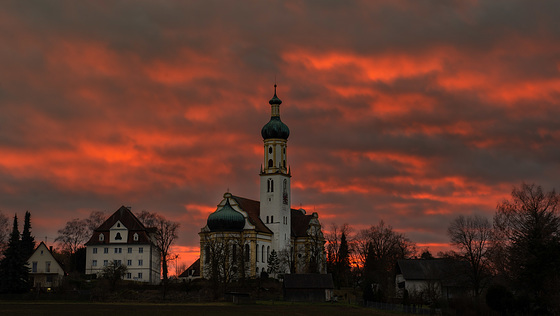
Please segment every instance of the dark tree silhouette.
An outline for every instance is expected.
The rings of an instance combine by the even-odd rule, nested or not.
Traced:
[[[511,200],[506,200],[499,204],[494,219],[495,236],[493,254],[494,264],[497,270],[504,277],[509,279],[513,292],[520,297],[526,297],[531,305],[535,307],[537,313],[554,310],[560,313],[560,308],[557,295],[560,291],[560,221],[560,195],[553,190],[545,194],[540,186],[523,183],[520,188],[514,187]]]
[[[32,255],[35,248],[35,242],[34,238],[31,234],[31,229],[30,212],[26,211],[25,215],[24,224],[21,241],[21,250],[23,255],[26,260]]]
[[[29,277],[29,270],[27,263],[20,246],[20,235],[18,227],[17,215],[14,216],[13,227],[7,248],[4,253],[4,257],[0,262],[0,292],[5,293],[23,293],[29,291],[29,285],[28,281]]]

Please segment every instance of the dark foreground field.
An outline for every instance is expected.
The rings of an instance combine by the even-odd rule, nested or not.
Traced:
[[[78,303],[56,302],[6,302],[0,301],[0,315],[55,315],[59,316],[66,315],[80,316],[95,315],[132,315],[136,316],[151,315],[218,315],[222,316],[231,315],[260,315],[318,315],[323,316],[334,315],[338,316],[349,315],[397,315],[393,313],[387,313],[371,309],[344,305],[310,304],[262,303],[251,305],[237,305],[222,303],[194,304],[140,304],[128,303],[124,304],[118,303]]]

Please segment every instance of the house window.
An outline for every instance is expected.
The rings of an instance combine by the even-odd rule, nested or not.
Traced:
[[[122,237],[120,233],[121,232],[117,232],[116,237],[115,235],[115,240],[122,240]]]
[[[99,241],[104,241],[104,235],[102,232],[99,236]]]
[[[97,248],[93,248],[92,252],[94,253],[92,254],[97,254]]]
[[[136,232],[133,236],[134,241],[138,241],[138,235]]]
[[[132,264],[132,260],[127,260],[127,266],[131,266]]]
[[[132,253],[132,248],[130,247],[128,247],[127,251],[129,252],[127,253]]]
[[[104,248],[104,253],[107,254],[109,252],[107,247]]]
[[[46,263],[45,273],[46,272],[48,273],[52,271],[50,271],[51,263],[52,262],[48,261],[44,262]]]
[[[138,264],[139,266],[143,266],[143,261],[141,258],[139,261],[138,259]]]
[[[93,260],[92,262],[92,266],[95,266],[93,267],[97,266],[97,260]]]
[[[122,262],[120,261],[122,260],[114,260],[113,262],[115,266],[120,266]]]
[[[47,275],[46,278],[46,282],[48,283],[52,283],[53,281],[53,276],[51,275]]]
[[[103,262],[103,266],[108,266],[108,260],[104,260]]]
[[[34,261],[33,263],[32,261],[32,272],[35,273],[37,272],[37,268],[38,262]]]
[[[139,247],[139,253],[143,253],[143,247]]]
[[[122,253],[122,248],[115,248],[114,251],[115,254]]]
[[[127,279],[131,279],[132,277],[131,278],[131,273],[127,273]]]
[[[141,272],[138,273],[138,278],[141,279],[142,279],[143,276]]]

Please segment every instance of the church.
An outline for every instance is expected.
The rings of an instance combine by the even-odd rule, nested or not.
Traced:
[[[269,122],[263,126],[261,133],[264,144],[263,156],[264,160],[260,173],[260,201],[237,196],[228,192],[224,194],[216,210],[208,216],[207,223],[200,231],[200,275],[207,279],[216,277],[228,281],[246,277],[250,278],[259,277],[265,272],[272,277],[277,277],[286,273],[326,273],[326,264],[324,247],[325,241],[317,212],[309,214],[303,209],[291,209],[291,171],[287,163],[287,143],[290,132],[288,126],[280,120],[280,106],[283,102],[277,97],[275,84],[273,97],[269,102],[271,109],[271,117]]]

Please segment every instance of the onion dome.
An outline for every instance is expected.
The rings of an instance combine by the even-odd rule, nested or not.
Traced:
[[[290,131],[286,124],[281,121],[279,113],[279,105],[283,102],[276,96],[276,84],[273,98],[269,102],[272,108],[272,113],[270,121],[262,127],[261,134],[264,139],[282,139],[287,140],[289,136]]]
[[[243,215],[232,208],[229,202],[229,199],[226,199],[226,204],[220,209],[209,215],[207,222],[208,227],[212,231],[240,231],[244,228],[245,224],[245,219]]]

